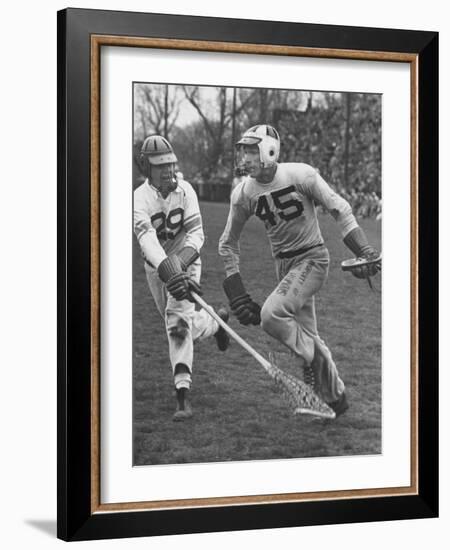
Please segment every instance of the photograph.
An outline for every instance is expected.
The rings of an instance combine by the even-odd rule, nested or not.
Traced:
[[[1,98],[2,114],[2,278],[2,473],[1,486],[2,547],[8,550],[60,550],[65,543],[78,550],[362,550],[446,548],[450,539],[450,402],[445,393],[450,384],[450,351],[445,344],[448,331],[450,217],[445,210],[450,200],[450,125],[450,34],[444,1],[404,4],[381,0],[371,5],[358,0],[310,2],[166,1],[77,0],[75,8],[59,0],[42,3],[27,1],[5,5]]]
[[[436,210],[437,37],[435,32],[319,24],[71,9],[58,13],[58,246],[58,536],[66,541],[292,527],[436,517],[437,511],[437,374],[428,361],[435,351],[435,306],[436,220],[427,214]]]
[[[132,265],[133,397],[133,466],[375,455],[382,454],[382,188],[382,94],[340,90],[283,89],[134,81],[132,85],[132,162],[133,246]]]

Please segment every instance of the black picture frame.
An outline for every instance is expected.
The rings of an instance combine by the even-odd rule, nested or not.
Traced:
[[[65,540],[81,540],[268,528],[436,517],[438,513],[438,109],[438,33],[432,32],[352,27],[78,9],[58,11],[58,509],[57,536]],[[417,130],[412,173],[416,172],[416,222],[413,228],[417,239],[412,256],[416,258],[417,291],[412,314],[412,329],[417,332],[417,494],[357,498],[321,499],[299,502],[277,502],[144,510],[98,511],[92,489],[98,482],[98,465],[92,463],[93,429],[92,396],[100,382],[92,376],[92,362],[99,353],[92,335],[99,322],[93,311],[92,293],[96,283],[92,266],[99,262],[92,245],[93,217],[101,215],[93,208],[92,181],[98,176],[92,168],[93,124],[92,58],[95,37],[117,37],[123,45],[129,44],[128,37],[195,41],[199,49],[207,50],[206,42],[303,48],[331,57],[370,58],[371,51],[409,56],[415,66],[417,104],[414,118]]]

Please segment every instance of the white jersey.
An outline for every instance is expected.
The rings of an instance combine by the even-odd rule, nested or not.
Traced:
[[[264,222],[274,258],[287,253],[293,253],[324,243],[316,214],[316,204],[322,205],[335,219],[339,223],[343,237],[358,225],[346,200],[333,191],[313,167],[302,163],[279,163],[273,181],[264,185],[249,176],[235,188],[232,194],[229,214],[226,226],[219,243],[219,254],[223,257],[227,276],[239,271],[239,238],[244,225],[250,216],[255,215]]]
[[[190,246],[199,252],[204,242],[204,236],[200,211],[197,196],[191,185],[183,180],[178,180],[177,188],[164,199],[157,189],[147,180],[134,191],[134,230],[145,259],[154,269],[170,254],[177,253],[185,246]]]

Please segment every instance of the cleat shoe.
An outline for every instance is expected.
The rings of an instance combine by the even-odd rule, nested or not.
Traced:
[[[175,412],[173,416],[173,421],[177,422],[184,421],[192,417],[193,415],[192,409],[188,400],[187,395],[188,390],[185,388],[181,388],[176,391],[177,403],[177,407]]]
[[[341,415],[346,412],[349,407],[349,406],[345,392],[343,392],[339,398],[335,401],[334,402],[328,403],[329,407],[335,412],[336,416],[337,417]]]
[[[227,332],[220,326],[214,336],[216,340],[217,346],[220,351],[225,351],[229,346],[230,342],[230,338]],[[218,316],[227,324],[229,317],[228,311],[224,308],[220,308],[217,312]]]
[[[173,416],[173,421],[178,422],[184,421],[191,418],[193,415],[192,409],[188,402],[184,405],[184,409],[180,409],[180,407],[178,404],[176,410]]]

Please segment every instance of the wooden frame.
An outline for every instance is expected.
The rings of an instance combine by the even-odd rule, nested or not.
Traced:
[[[58,394],[58,536],[66,540],[75,540],[276,527],[410,518],[433,517],[438,514],[437,465],[438,424],[437,323],[437,116],[438,38],[436,33],[427,32],[326,26],[87,10],[69,9],[58,13]],[[200,500],[107,504],[100,503],[99,367],[100,356],[100,49],[108,45],[136,47],[356,59],[409,63],[411,68],[411,358],[411,487],[318,493],[264,495]]]

